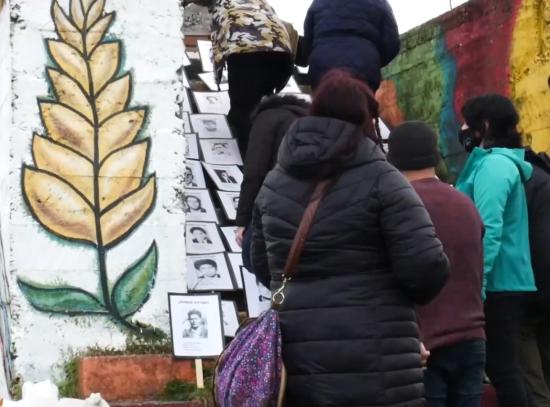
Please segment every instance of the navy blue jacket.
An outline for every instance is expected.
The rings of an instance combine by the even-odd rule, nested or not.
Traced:
[[[302,47],[303,57],[309,64],[309,74],[312,86],[315,87],[325,73],[334,68],[347,68],[367,82],[376,91],[381,81],[380,69],[389,63],[399,52],[400,44],[397,24],[391,8],[386,0],[314,0],[308,11],[305,22]]]

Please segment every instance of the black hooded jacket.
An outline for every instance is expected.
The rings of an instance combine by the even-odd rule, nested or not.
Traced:
[[[237,226],[247,227],[251,220],[254,201],[268,172],[274,167],[281,142],[287,130],[296,119],[305,116],[310,104],[292,95],[280,96],[276,95],[267,98],[261,102],[252,116],[252,126],[244,166],[244,173],[237,212],[236,222]]]
[[[448,277],[448,263],[427,212],[419,198],[404,177],[388,163],[379,148],[369,138],[362,139],[356,152],[341,154],[360,129],[353,125],[336,119],[307,117],[298,120],[288,132],[280,148],[277,166],[267,177],[256,201],[253,224],[253,262],[258,279],[274,288],[280,286],[282,272],[295,234],[318,178],[339,174],[337,182],[327,193],[315,217],[295,274],[286,289],[286,299],[280,310],[284,361],[288,372],[287,407],[356,406],[424,406],[423,374],[420,363],[419,344],[414,304],[426,304],[442,289]]]
[[[530,239],[531,257],[534,274],[538,291],[534,296],[537,300],[534,308],[539,308],[542,304],[548,311],[550,307],[550,197],[550,160],[546,154],[537,154],[531,150],[526,150],[525,160],[533,165],[533,174],[531,178],[525,185],[528,208],[529,220],[529,233]]]

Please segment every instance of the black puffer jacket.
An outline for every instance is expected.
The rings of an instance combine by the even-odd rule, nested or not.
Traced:
[[[448,263],[427,212],[413,189],[401,174],[389,164],[377,146],[370,140],[364,138],[355,154],[343,157],[338,153],[360,129],[351,124],[333,119],[307,117],[296,121],[281,144],[277,166],[267,177],[257,199],[254,215],[253,259],[257,274],[265,283],[271,281],[273,289],[280,284],[281,274],[294,236],[315,184],[314,178],[343,171],[337,182],[327,194],[316,215],[295,275],[287,287],[286,298],[280,312],[283,341],[283,358],[289,374],[287,397],[289,407],[356,406],[424,406],[423,375],[420,364],[418,330],[415,318],[414,303],[427,303],[441,290],[448,276]]]
[[[525,160],[533,165],[533,174],[531,178],[525,185],[529,216],[529,229],[532,264],[538,291],[532,295],[535,299],[534,310],[540,312],[542,306],[550,310],[550,197],[550,161],[546,154],[537,154],[530,150],[526,150]]]
[[[267,98],[261,102],[252,116],[252,125],[247,152],[244,165],[244,175],[241,189],[236,221],[237,226],[247,227],[251,220],[254,201],[267,174],[275,165],[280,144],[287,130],[296,119],[306,115],[309,103],[291,95],[280,96],[276,95]]]

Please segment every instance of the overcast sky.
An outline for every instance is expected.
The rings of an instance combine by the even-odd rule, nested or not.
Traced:
[[[389,0],[395,14],[401,32],[404,32],[421,24],[450,10],[449,0]],[[306,12],[312,0],[268,0],[276,9],[281,18],[293,23],[301,33],[303,29],[303,20]],[[452,0],[453,8],[467,1],[465,0]]]

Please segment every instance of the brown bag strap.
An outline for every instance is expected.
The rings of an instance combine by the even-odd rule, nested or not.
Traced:
[[[327,191],[336,182],[335,178],[330,178],[319,182],[316,186],[301,220],[290,250],[285,266],[283,274],[283,278],[288,279],[292,277],[298,264],[304,245],[310,231],[314,217]]]

